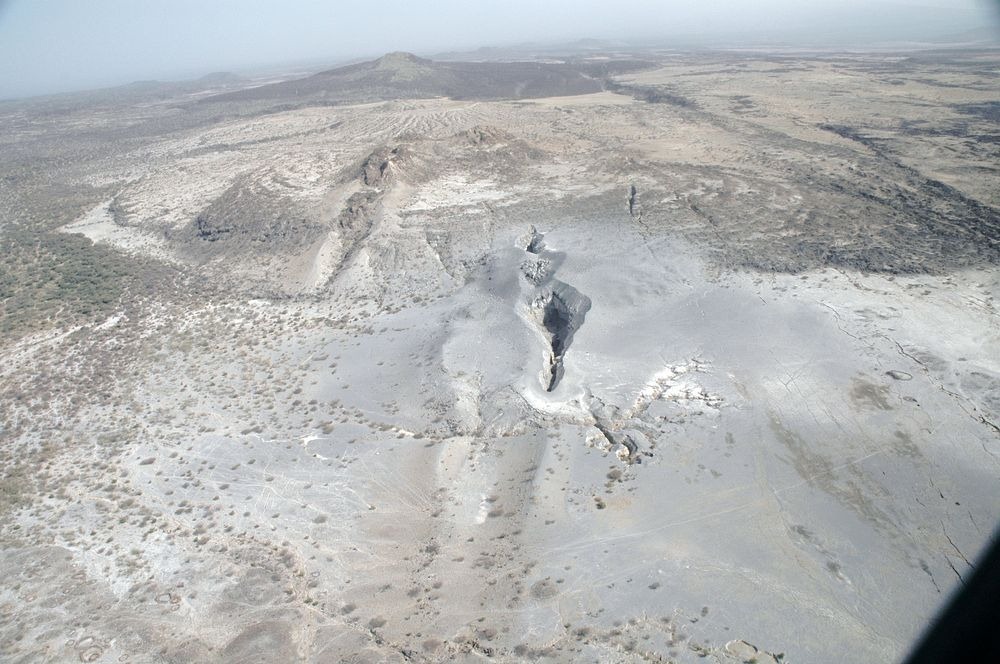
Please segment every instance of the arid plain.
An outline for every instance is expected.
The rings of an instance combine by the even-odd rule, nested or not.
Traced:
[[[351,661],[840,662],[896,662],[971,566],[1000,519],[1000,215],[1000,55],[995,50],[851,54],[737,52],[593,54],[525,63],[437,62],[401,53],[300,79],[256,85],[229,75],[0,104],[0,446],[0,659],[11,662]]]

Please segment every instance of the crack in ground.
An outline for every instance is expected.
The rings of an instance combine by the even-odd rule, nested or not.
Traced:
[[[554,392],[564,374],[564,358],[571,344],[576,331],[580,329],[591,306],[591,300],[569,284],[554,278],[558,266],[564,258],[564,254],[548,250],[544,242],[544,235],[532,227],[524,251],[539,258],[527,261],[521,267],[522,275],[528,282],[535,285],[535,295],[531,302],[532,311],[540,312],[540,326],[549,342],[550,354],[543,384],[548,392]]]

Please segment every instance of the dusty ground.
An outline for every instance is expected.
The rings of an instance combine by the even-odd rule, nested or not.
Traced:
[[[812,57],[744,54],[653,57],[646,68],[579,65],[590,94],[501,100],[433,97],[357,103],[279,102],[285,86],[236,97],[182,92],[101,103],[99,96],[0,104],[4,271],[2,275],[0,653],[5,661],[542,661],[895,662],[969,568],[999,519],[1000,355],[997,188],[1000,55],[968,53]],[[381,85],[412,80],[429,65],[397,54],[375,65]]]

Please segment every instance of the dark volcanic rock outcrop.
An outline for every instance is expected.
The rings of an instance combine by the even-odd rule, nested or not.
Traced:
[[[399,167],[406,157],[405,148],[401,147],[390,148],[385,146],[371,153],[362,164],[361,171],[362,182],[366,185],[380,188],[391,184]]]
[[[271,191],[261,182],[242,179],[232,185],[195,217],[187,228],[172,239],[185,241],[188,247],[196,252],[252,248],[264,251],[288,249],[305,246],[316,238],[321,231],[320,225],[311,219],[292,199]]]

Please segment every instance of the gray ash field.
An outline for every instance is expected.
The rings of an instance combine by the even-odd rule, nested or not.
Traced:
[[[885,54],[650,53],[513,63],[436,62],[401,53],[302,79],[257,85],[229,75],[0,104],[0,534],[0,659],[6,662],[439,662],[894,662],[967,574],[1000,518],[1000,187],[1000,55],[995,50]]]

